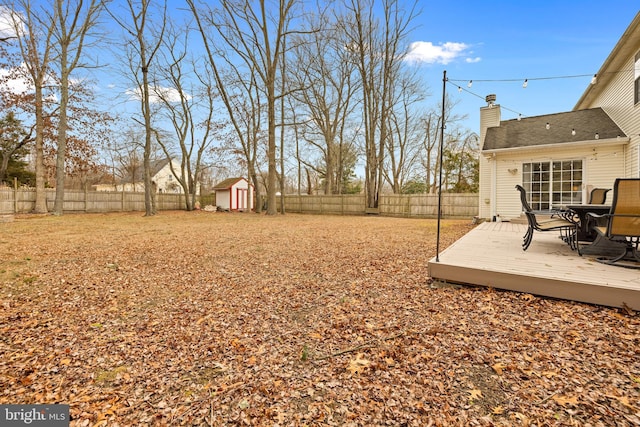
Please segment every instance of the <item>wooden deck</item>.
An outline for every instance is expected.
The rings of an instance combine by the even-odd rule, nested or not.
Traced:
[[[640,270],[605,265],[595,261],[594,256],[586,255],[581,257],[559,238],[559,234],[552,232],[535,232],[531,245],[526,252],[522,250],[522,238],[526,231],[526,225],[507,222],[489,222],[481,224],[441,253],[437,263],[435,258],[428,262],[429,275],[434,279],[445,282],[484,286],[614,307],[626,306],[640,311]]]

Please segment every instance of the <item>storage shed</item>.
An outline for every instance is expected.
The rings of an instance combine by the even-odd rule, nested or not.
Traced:
[[[229,178],[215,185],[213,189],[216,195],[216,204],[219,210],[242,211],[253,210],[254,206],[253,200],[254,196],[254,188],[245,178],[240,177],[236,178]]]

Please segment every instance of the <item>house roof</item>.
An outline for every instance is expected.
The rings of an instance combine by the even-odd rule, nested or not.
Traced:
[[[222,181],[213,187],[213,190],[227,190],[229,189],[235,184],[241,180],[245,180],[244,179],[243,177],[237,177],[233,178],[229,178]]]
[[[125,183],[140,182],[144,181],[144,168],[142,164],[132,172],[130,172],[120,180],[120,183]],[[170,159],[161,159],[159,160],[153,160],[150,162],[151,170],[151,174],[152,178],[163,168],[169,163]]]
[[[601,107],[525,118],[520,120],[514,119],[500,122],[500,126],[488,128],[482,151],[524,147],[528,147],[580,142],[621,138],[626,138],[625,134],[607,114]],[[575,129],[575,136],[571,133]],[[594,136],[598,133],[598,139]]]
[[[597,73],[597,83],[588,85],[585,91],[574,107],[574,110],[588,108],[600,93],[622,69],[626,60],[632,55],[634,55],[640,47],[640,11],[634,18],[621,37]]]

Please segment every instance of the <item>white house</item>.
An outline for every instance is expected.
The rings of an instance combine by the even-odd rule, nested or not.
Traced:
[[[229,178],[215,185],[213,189],[216,195],[216,204],[218,208],[222,210],[239,211],[253,210],[254,206],[253,200],[254,198],[254,191],[253,186],[244,178],[241,177],[237,178]]]
[[[152,180],[158,193],[182,193],[183,189],[174,175],[171,170],[170,161],[166,159],[151,161],[151,168]],[[144,171],[141,165],[133,171],[131,171],[118,182],[115,186],[103,184],[96,186],[96,191],[114,191],[137,192],[144,192]],[[178,174],[180,170],[180,166],[175,160],[171,160],[174,169]]]
[[[612,188],[617,177],[640,177],[640,12],[635,17],[577,103],[572,111],[504,121],[494,95],[487,96],[487,105],[480,110],[480,160],[479,217],[490,219],[498,215],[504,219],[519,217],[522,211],[519,195],[515,188],[516,183],[524,186],[533,210],[547,210],[561,205],[586,201],[591,188]]]

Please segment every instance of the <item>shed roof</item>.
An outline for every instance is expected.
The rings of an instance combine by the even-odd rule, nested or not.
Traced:
[[[520,120],[514,119],[500,122],[500,126],[488,128],[482,151],[525,147],[529,147],[588,141],[592,142],[597,139],[594,135],[598,134],[599,139],[626,138],[624,133],[601,107],[591,109],[572,111],[525,118]],[[575,136],[571,133],[575,129]]]
[[[236,177],[234,178],[229,178],[222,181],[213,187],[213,190],[226,190],[230,189],[233,185],[240,181],[245,179],[242,177]]]

